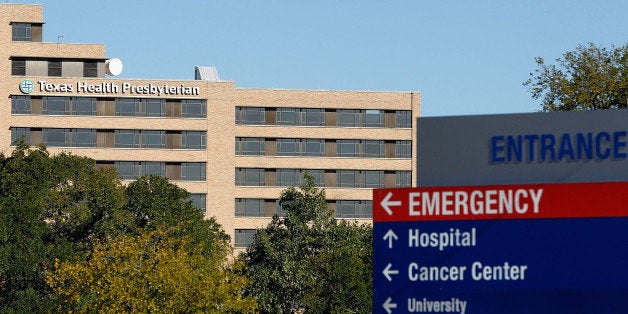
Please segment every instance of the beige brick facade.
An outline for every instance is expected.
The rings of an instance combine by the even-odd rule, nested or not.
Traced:
[[[388,187],[394,171],[411,171],[412,183],[416,185],[416,120],[420,112],[420,93],[406,92],[332,91],[261,89],[238,89],[234,82],[190,80],[153,80],[119,79],[112,77],[83,77],[14,75],[13,62],[31,57],[40,60],[51,59],[94,60],[102,64],[106,59],[105,46],[98,44],[66,44],[12,41],[12,23],[24,23],[43,24],[43,11],[40,5],[0,4],[0,143],[0,151],[7,153],[13,149],[11,141],[12,130],[23,128],[31,131],[52,128],[107,130],[113,136],[112,130],[163,130],[168,132],[199,131],[206,132],[206,149],[137,149],[96,146],[92,147],[48,147],[52,153],[66,151],[111,163],[118,161],[160,162],[167,163],[206,162],[206,181],[172,181],[196,194],[206,194],[206,217],[215,216],[232,238],[237,230],[264,227],[271,217],[235,217],[235,199],[246,198],[272,200],[277,199],[284,186],[236,186],[234,174],[237,168],[267,169],[269,174],[279,169],[325,169],[325,179],[333,183],[336,170],[385,170]],[[119,116],[109,113],[86,116],[73,115],[20,114],[12,112],[12,99],[16,96],[27,96],[37,99],[53,96],[74,97],[95,97],[102,108],[118,98],[153,98],[177,101],[189,99],[201,99],[206,101],[206,118],[160,117],[137,117]],[[336,119],[335,112],[342,109],[377,110],[386,112],[386,119],[392,118],[396,111],[411,112],[412,128],[380,127],[344,127],[331,123],[321,126],[248,125],[236,124],[236,107],[326,109],[325,113],[332,122]],[[397,158],[388,156],[384,158],[339,157],[330,153],[319,157],[290,157],[273,155],[275,139],[324,139],[326,150],[335,151],[336,140],[386,140],[386,151],[393,150],[395,141],[412,141],[411,157]],[[236,138],[268,138],[269,151],[263,156],[242,156],[236,154]],[[325,186],[329,201],[348,200],[371,200],[371,189]],[[130,90],[121,90],[124,85],[136,87],[153,86],[160,87],[169,86],[198,89],[198,94],[164,94],[134,93]],[[108,92],[91,92],[77,89],[79,84],[94,86],[117,85],[119,90]],[[34,90],[27,95],[20,90],[20,84],[24,79],[34,83]],[[62,91],[60,86],[71,86],[73,91]],[[49,90],[40,88],[51,83]]]

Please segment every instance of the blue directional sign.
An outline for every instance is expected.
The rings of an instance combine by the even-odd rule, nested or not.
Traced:
[[[373,313],[628,313],[628,192],[628,183],[559,184],[390,189],[374,190],[374,218]]]

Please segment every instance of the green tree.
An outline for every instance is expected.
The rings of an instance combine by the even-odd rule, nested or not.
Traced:
[[[530,73],[530,78],[523,85],[528,87],[533,99],[541,99],[544,111],[592,110],[628,108],[628,45],[607,49],[590,43],[586,45],[579,45],[575,50],[564,53],[562,57],[555,60],[557,64],[546,64],[544,58],[536,57],[537,68],[534,73]]]
[[[189,220],[202,220],[203,216],[201,212],[184,199],[189,198],[189,193],[185,190],[169,182],[166,178],[159,176],[150,176],[146,177],[140,177],[129,184],[125,190],[125,195],[127,199],[126,209],[134,216],[134,225],[139,228],[147,228],[151,229],[161,225],[177,225],[179,222]]]
[[[104,245],[121,237],[137,237],[144,233],[158,230],[168,230],[168,235],[183,239],[201,253],[204,259],[223,261],[232,254],[228,236],[214,219],[205,220],[202,214],[187,200],[189,193],[161,177],[143,177],[125,187],[119,179],[116,170],[110,167],[97,168],[93,159],[62,153],[51,156],[43,146],[34,149],[22,142],[9,157],[0,154],[0,312],[47,312],[54,304],[55,298],[45,280],[45,273],[54,273],[56,260],[60,266],[66,261],[83,262],[89,257],[95,242]]]
[[[306,173],[304,184],[298,188],[292,187],[282,192],[280,200],[281,207],[286,211],[286,216],[282,218],[275,215],[267,227],[258,231],[253,242],[244,255],[253,283],[250,289],[251,294],[258,300],[260,311],[268,313],[319,312],[369,312],[371,305],[372,275],[372,229],[368,226],[335,220],[332,211],[328,208],[324,190],[316,189],[312,176]]]
[[[256,310],[255,299],[242,293],[249,283],[246,276],[242,275],[243,264],[229,260],[227,255],[206,254],[203,245],[197,245],[190,235],[179,236],[181,227],[167,227],[162,225],[137,236],[123,236],[111,241],[97,243],[88,259],[76,262],[69,261],[58,264],[54,272],[49,273],[47,280],[54,292],[65,301],[58,311],[95,312],[181,313],[199,312],[210,313],[222,313],[231,312],[250,313]],[[214,246],[230,246],[228,241],[213,242]]]
[[[64,239],[76,245],[81,252],[89,251],[91,241],[124,234],[135,228],[130,222],[131,214],[125,210],[126,199],[124,193],[125,189],[118,177],[117,173],[114,168],[108,167],[97,169],[93,159],[61,153],[50,158],[55,162],[56,166],[54,171],[55,185],[47,192],[48,202],[43,206],[45,220],[50,228],[55,239]]]
[[[44,281],[44,271],[52,266],[55,258],[63,260],[84,252],[88,249],[90,240],[111,232],[112,227],[120,224],[110,222],[115,220],[124,203],[123,192],[116,175],[107,169],[97,170],[93,160],[63,153],[50,157],[44,146],[32,149],[22,141],[10,156],[0,156],[0,311],[35,312],[45,311],[50,305],[49,290]]]
[[[227,246],[215,245],[215,243],[229,242],[230,238],[214,218],[205,219],[204,215],[195,207],[189,199],[190,194],[184,189],[173,184],[163,177],[157,176],[139,177],[128,185],[124,192],[127,200],[125,209],[132,218],[132,228],[136,236],[140,231],[151,230],[165,226],[185,226],[185,228],[175,228],[177,237],[189,235],[194,244],[205,246],[206,255],[215,254],[219,258],[227,254],[232,254]]]
[[[165,178],[157,176],[139,177],[124,189],[125,204],[121,207],[127,220],[125,224],[113,229],[122,231],[96,240],[95,248],[86,256],[78,256],[70,261],[56,263],[54,269],[48,272],[47,281],[62,303],[58,310],[88,312],[100,311],[165,312],[179,311],[186,312],[215,312],[230,311],[249,312],[255,309],[254,299],[243,297],[242,290],[248,285],[242,264],[228,261],[233,252],[229,237],[214,219],[204,219],[204,215],[188,200],[190,194],[185,190],[171,183]]]

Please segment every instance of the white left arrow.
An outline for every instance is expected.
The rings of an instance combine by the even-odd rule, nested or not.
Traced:
[[[390,208],[390,206],[401,206],[401,201],[390,201],[391,197],[392,199],[393,193],[391,192],[389,192],[380,204],[389,215],[391,215],[394,213],[393,212]]]
[[[383,271],[384,276],[390,281],[392,281],[392,277],[389,275],[397,275],[399,274],[399,270],[397,270],[391,269],[392,265],[390,262],[385,269]]]
[[[383,305],[383,306],[387,313],[390,314],[392,313],[392,308],[397,308],[397,305],[398,304],[390,302],[393,300],[389,296]]]

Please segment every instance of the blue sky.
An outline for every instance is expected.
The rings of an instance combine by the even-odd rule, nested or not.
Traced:
[[[15,0],[10,2],[44,4],[44,41],[56,42],[60,35],[65,43],[104,43],[107,47],[107,56],[120,58],[124,64],[123,78],[193,79],[195,65],[215,66],[221,79],[235,81],[237,87],[256,88],[399,91],[419,91],[422,95],[422,116],[533,112],[542,108],[522,84],[535,68],[534,58],[539,56],[551,61],[581,44],[591,42],[601,46],[628,44],[628,1],[353,1],[164,1],[160,0],[124,1],[48,0],[26,1]]]

